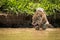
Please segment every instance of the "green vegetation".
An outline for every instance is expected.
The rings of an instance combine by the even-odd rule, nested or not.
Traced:
[[[60,10],[60,0],[0,0],[0,10],[3,11],[10,13],[18,14],[21,13],[28,14],[32,15],[34,12],[36,8],[40,7],[44,8],[48,15],[55,14],[54,8],[55,9]]]

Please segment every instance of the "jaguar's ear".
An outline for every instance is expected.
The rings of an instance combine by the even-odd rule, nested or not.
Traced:
[[[37,8],[36,11],[44,12],[44,9],[42,8]]]

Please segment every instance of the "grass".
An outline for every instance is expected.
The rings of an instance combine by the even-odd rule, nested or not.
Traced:
[[[39,31],[41,30],[38,31],[33,28],[0,28],[0,40],[60,40],[60,30],[59,32],[60,29],[48,29],[44,31]]]

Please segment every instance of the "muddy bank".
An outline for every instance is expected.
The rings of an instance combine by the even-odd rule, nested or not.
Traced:
[[[20,14],[16,15],[12,14],[0,13],[0,28],[4,28],[8,27],[6,28],[11,27],[9,28],[13,27],[11,28],[17,28],[15,27],[19,28],[19,27],[23,28],[28,27],[32,27],[32,23],[31,25],[32,21],[32,15],[28,15]],[[53,16],[55,15],[50,15],[52,16],[47,16],[48,19],[50,23],[51,24],[55,27],[60,27],[60,19],[58,15],[57,16],[55,20]]]
[[[56,27],[60,27],[60,17],[58,16],[57,15],[55,19],[54,16],[55,15],[50,15],[52,16],[47,16],[48,20],[50,23],[51,24],[56,28]]]
[[[21,27],[25,26],[23,27],[27,26],[31,26],[31,22],[32,18],[31,20],[32,16],[30,15],[25,15],[21,14],[17,15],[11,14],[0,14],[0,28],[1,26],[6,27],[19,27],[23,26]]]

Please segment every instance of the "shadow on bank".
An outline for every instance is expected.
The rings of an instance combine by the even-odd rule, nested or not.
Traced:
[[[30,29],[32,26],[31,21],[32,23],[32,18],[31,20],[32,16],[30,15],[21,14],[17,15],[11,14],[6,14],[0,13],[0,28],[10,28],[8,27],[13,28],[20,28],[18,27],[23,28],[29,27]]]

